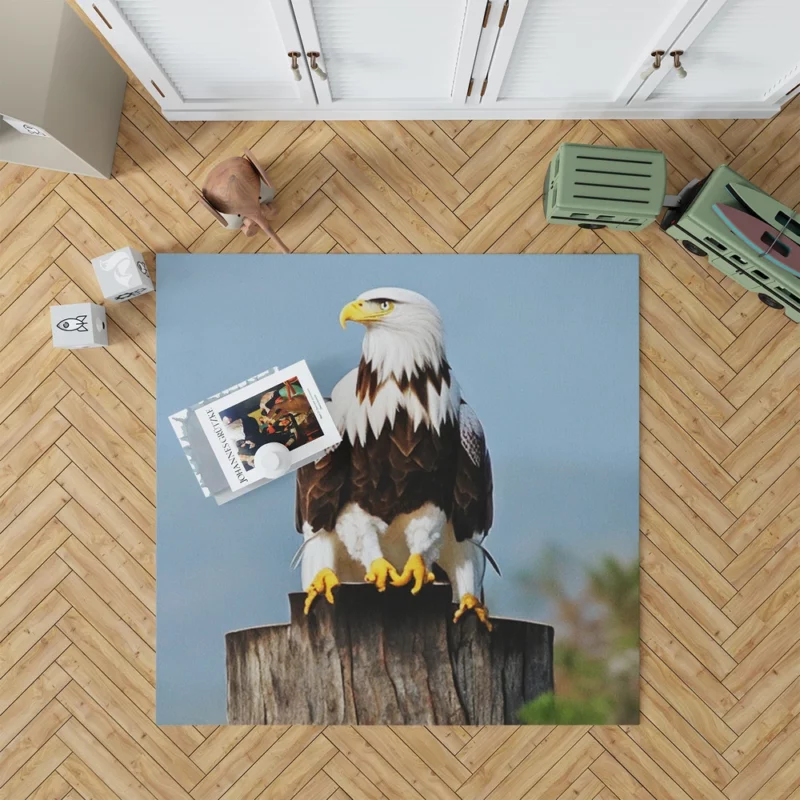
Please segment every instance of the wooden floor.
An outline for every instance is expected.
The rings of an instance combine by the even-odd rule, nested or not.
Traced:
[[[800,799],[800,329],[654,228],[635,234],[545,225],[540,194],[546,165],[561,141],[661,148],[669,158],[672,191],[724,161],[791,206],[800,203],[800,102],[772,121],[352,122],[166,123],[145,91],[134,82],[128,87],[112,181],[91,180],[12,165],[0,167],[0,789],[1,797],[237,800],[241,798],[501,800],[528,798],[575,800]],[[641,259],[641,556],[642,638],[641,725],[622,728],[314,728],[156,727],[154,723],[155,294],[108,308],[110,347],[71,353],[51,348],[48,305],[100,298],[88,259],[124,244],[152,252],[273,251],[269,241],[226,233],[196,202],[195,190],[213,164],[250,146],[278,185],[276,228],[295,252],[638,253]]]

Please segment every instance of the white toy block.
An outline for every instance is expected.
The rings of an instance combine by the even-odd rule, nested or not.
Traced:
[[[92,303],[80,303],[68,305],[58,305],[50,307],[53,346],[57,348],[72,349],[107,346],[108,340],[106,317],[106,312],[103,307]]]
[[[91,259],[104,299],[116,302],[124,301],[148,292],[153,291],[154,287],[143,256],[137,251],[130,247],[125,247],[119,250]]]

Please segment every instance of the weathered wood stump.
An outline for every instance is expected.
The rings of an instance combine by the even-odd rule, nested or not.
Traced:
[[[454,624],[451,586],[444,584],[427,585],[416,598],[405,588],[378,593],[370,584],[343,584],[336,591],[334,607],[318,598],[309,616],[303,615],[304,593],[290,593],[291,623],[233,631],[226,634],[228,724],[516,724],[516,713],[523,704],[553,689],[553,627],[543,624],[493,617],[493,630],[490,634],[472,613]]]

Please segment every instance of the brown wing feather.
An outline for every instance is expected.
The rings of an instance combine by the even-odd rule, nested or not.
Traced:
[[[339,513],[346,501],[347,489],[350,466],[350,446],[345,438],[337,448],[317,461],[301,467],[296,474],[296,499],[295,518],[296,528],[299,533],[303,533],[303,524],[307,521],[313,530],[333,530]]]
[[[348,498],[370,513],[389,523],[398,515],[415,511],[428,501],[450,514],[453,496],[453,479],[458,443],[458,431],[452,423],[444,424],[437,435],[426,426],[415,428],[406,411],[402,409],[397,412],[393,425],[384,427],[376,439],[370,431],[364,444],[357,442],[352,449],[352,466],[349,478],[350,486]]]
[[[457,456],[452,520],[456,539],[462,541],[476,534],[488,533],[493,521],[493,483],[491,461],[485,440],[483,429],[474,413],[466,404],[462,402],[460,418],[460,445]]]

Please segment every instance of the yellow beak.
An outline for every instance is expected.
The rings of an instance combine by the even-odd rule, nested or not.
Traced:
[[[342,308],[339,317],[339,321],[342,328],[345,328],[347,321],[352,321],[364,324],[371,320],[378,319],[381,315],[373,313],[367,309],[363,301],[356,300],[349,303]]]

